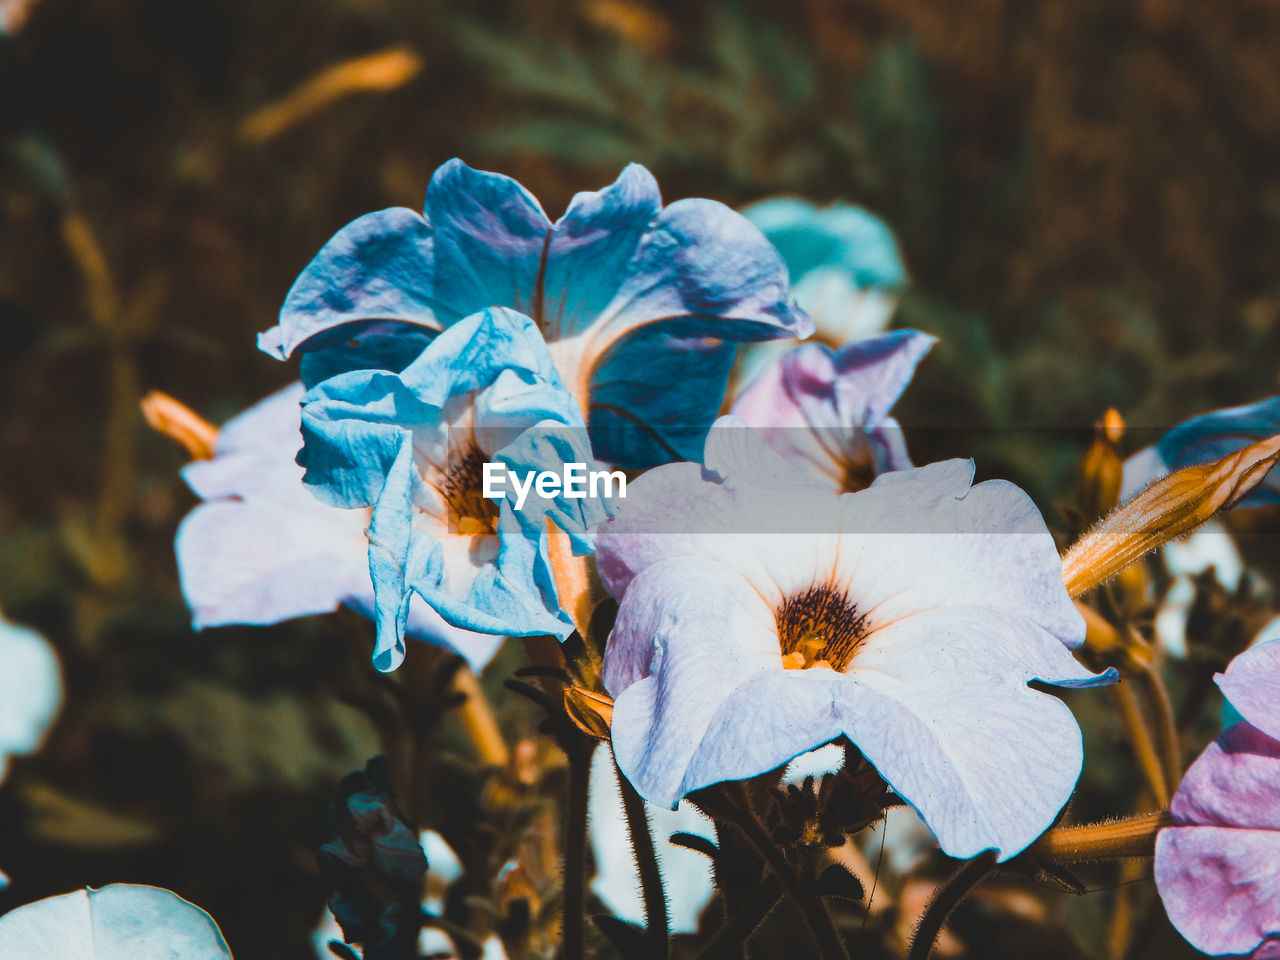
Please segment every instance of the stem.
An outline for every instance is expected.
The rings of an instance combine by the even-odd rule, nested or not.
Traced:
[[[1163,767],[1152,739],[1151,733],[1130,687],[1125,681],[1111,687],[1127,732],[1132,744],[1138,764],[1144,775],[1157,806],[1167,807],[1171,798]]]
[[[505,768],[509,762],[509,751],[495,716],[475,673],[467,666],[462,666],[456,671],[453,683],[455,691],[463,694],[466,699],[459,708],[459,716],[465,731],[475,747],[481,760],[485,765]]]
[[[730,818],[741,831],[756,851],[769,865],[787,893],[800,909],[823,960],[846,960],[847,954],[830,916],[819,898],[802,890],[798,879],[779,848],[762,825],[751,808],[744,789],[741,804],[729,803],[727,809],[738,815]]]
[[[1065,864],[1153,856],[1156,836],[1159,830],[1173,823],[1171,815],[1166,809],[1156,812],[1098,824],[1057,828],[1049,831],[1030,848],[1032,852],[1056,863]]]
[[[1141,683],[1147,699],[1155,715],[1156,732],[1164,766],[1165,781],[1172,793],[1181,778],[1182,770],[1180,746],[1171,702],[1166,688],[1159,674],[1151,664],[1137,672],[1137,678]]]
[[[584,926],[585,922],[586,852],[590,760],[597,741],[581,737],[568,749],[568,800],[564,837],[562,945],[560,955],[561,960],[583,960],[585,953]]]
[[[987,851],[966,862],[955,875],[938,889],[920,921],[912,941],[906,960],[927,960],[937,937],[950,914],[964,899],[993,869],[995,864],[995,855],[993,851]]]
[[[698,955],[698,960],[717,960],[729,956],[740,955],[740,948],[773,908],[784,892],[782,884],[775,873],[767,873],[762,880],[727,920],[724,925]]]
[[[640,878],[645,908],[647,935],[653,957],[665,959],[669,954],[669,923],[666,897],[643,800],[617,766],[615,761],[615,766],[634,856]]]

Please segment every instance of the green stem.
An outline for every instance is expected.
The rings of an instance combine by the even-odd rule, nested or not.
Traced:
[[[1159,674],[1153,666],[1148,665],[1137,674],[1155,716],[1156,736],[1164,766],[1165,777],[1171,791],[1175,790],[1182,777],[1181,751],[1171,702],[1166,688]]]
[[[956,874],[936,891],[917,927],[906,960],[927,960],[941,929],[952,912],[975,887],[991,872],[995,864],[995,853],[988,850],[965,863]]]
[[[665,960],[669,955],[669,923],[666,897],[643,800],[614,762],[634,856],[640,878],[645,908],[647,934],[653,957]]]
[[[582,737],[568,749],[568,800],[564,836],[562,942],[560,960],[583,960],[585,953],[585,904],[587,825],[590,763],[596,740]]]

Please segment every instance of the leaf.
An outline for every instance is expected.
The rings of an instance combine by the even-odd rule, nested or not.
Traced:
[[[44,899],[18,908],[0,917],[0,960],[133,960],[230,960],[230,952],[215,922],[207,913],[168,890],[144,885],[114,884],[95,890],[90,888]]]
[[[819,894],[857,901],[864,899],[865,892],[861,881],[840,864],[832,863],[823,870],[818,878],[817,889]]]

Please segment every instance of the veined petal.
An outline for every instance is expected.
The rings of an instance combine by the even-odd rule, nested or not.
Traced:
[[[1174,926],[1195,948],[1215,956],[1248,954],[1280,930],[1280,876],[1275,869],[1280,853],[1280,743],[1247,723],[1239,723],[1225,731],[1189,769],[1170,807],[1176,824],[1159,832],[1156,845],[1155,876],[1161,899]]]
[[[493,305],[502,305],[529,315],[537,315],[539,279],[552,225],[536,199],[516,181],[500,174],[475,170],[455,158],[438,168],[427,187],[425,213],[435,232],[433,288],[455,318],[464,317]]]
[[[419,214],[406,208],[391,208],[363,216],[342,229],[320,251],[295,282],[285,299],[277,326],[259,336],[259,348],[279,359],[286,359],[306,341],[353,322],[391,319],[439,330],[463,315],[442,305],[437,297],[433,228]]]
[[[911,612],[957,604],[1020,612],[1073,648],[1084,641],[1084,622],[1062,587],[1061,565],[1054,543],[1036,506],[1024,492],[1006,481],[990,480],[972,486],[973,462],[955,459],[881,475],[869,489],[841,496],[841,528],[850,543],[841,556],[841,578],[855,587],[875,623],[884,623]]]
[[[1253,726],[1274,738],[1280,739],[1280,640],[1269,640],[1248,649],[1234,658],[1224,673],[1216,676],[1215,680],[1225,696],[1238,713]]]

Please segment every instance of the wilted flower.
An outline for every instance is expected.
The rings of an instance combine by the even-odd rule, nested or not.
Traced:
[[[736,398],[731,412],[759,431],[763,439],[777,452],[840,493],[865,488],[881,472],[911,467],[899,424],[888,413],[910,381],[916,366],[937,340],[918,331],[902,330],[853,343],[835,351],[820,342],[800,345],[769,365]]]
[[[1161,831],[1156,842],[1155,877],[1161,898],[1172,923],[1195,948],[1214,956],[1246,955],[1259,960],[1280,956],[1280,830],[1280,700],[1280,639],[1257,645],[1236,658],[1215,680],[1244,720],[1228,728],[1190,767],[1170,804],[1174,825]]]
[[[776,247],[787,265],[796,302],[815,320],[817,338],[833,347],[881,333],[888,325],[900,291],[907,283],[907,276],[897,244],[887,224],[867,211],[841,202],[822,208],[799,198],[779,197],[752,204],[742,211]],[[763,343],[744,349],[739,371],[739,380],[749,380],[787,348],[786,343]]]
[[[728,424],[712,429],[703,466],[680,463],[658,468],[636,482],[619,514],[599,535],[598,563],[605,585],[623,601],[606,651],[605,683],[613,697],[612,742],[620,767],[645,798],[665,806],[708,784],[757,775],[844,734],[893,789],[919,811],[947,853],[961,858],[994,848],[1003,860],[1019,852],[1048,827],[1074,788],[1082,763],[1081,731],[1063,702],[1027,686],[1033,680],[1069,687],[1107,682],[1078,665],[1068,650],[1083,641],[1084,625],[1063,587],[1057,551],[1036,507],[1020,489],[1001,480],[972,485],[973,463],[959,460],[883,474],[868,489],[840,496],[797,474],[747,428]]]
[[[813,322],[790,301],[785,264],[759,231],[740,215],[713,200],[685,199],[663,208],[656,182],[646,169],[633,163],[604,191],[577,194],[563,217],[552,223],[537,202],[517,181],[451,160],[435,172],[426,191],[425,217],[401,207],[362,216],[333,237],[296,281],[282,308],[279,325],[260,337],[261,348],[282,360],[297,350],[314,354],[302,369],[308,385],[337,371],[380,366],[400,369],[431,335],[489,306],[505,306],[529,315],[547,342],[563,382],[585,412],[597,455],[606,461],[639,467],[695,454],[720,405],[737,342],[810,334]]]
[[[339,784],[337,801],[326,812],[327,839],[317,854],[317,863],[334,890],[328,904],[348,943],[361,943],[368,959],[395,960],[404,955],[406,945],[417,942],[421,925],[421,884],[429,864],[415,830],[394,800],[388,780],[388,763],[381,757],[370,760],[364,771],[347,775]]]
[[[205,502],[190,512],[179,528],[175,544],[182,588],[197,629],[234,624],[270,624],[306,615],[329,612],[344,604],[372,618],[375,594],[368,566],[370,509],[340,509],[321,502],[303,484],[303,470],[294,460],[302,445],[300,403],[305,389],[297,382],[264,399],[226,423],[215,437],[211,459],[197,459],[183,469],[183,478]],[[406,633],[458,653],[478,672],[491,658],[503,638],[452,627],[418,596],[410,604]]]
[[[1128,500],[1154,480],[1176,470],[1193,465],[1209,463],[1280,432],[1280,397],[1272,397],[1256,403],[1212,411],[1184,421],[1167,432],[1152,446],[1143,448],[1125,461],[1121,501]],[[1280,477],[1274,470],[1235,508],[1264,506],[1280,503]]]
[[[606,516],[604,498],[528,495],[528,503],[484,497],[484,464],[499,464],[529,481],[533,472],[562,471],[565,464],[594,464],[582,419],[572,398],[564,389],[533,320],[513,311],[493,308],[459,322],[434,339],[414,362],[399,373],[381,370],[353,371],[326,379],[303,398],[304,447],[299,457],[313,492],[335,507],[373,508],[369,526],[369,568],[373,577],[379,640],[373,661],[380,670],[394,669],[403,659],[403,636],[412,595],[417,594],[454,626],[508,635],[569,634],[573,623],[560,609],[547,552],[549,519],[575,538],[581,552],[589,549],[588,530]]]

